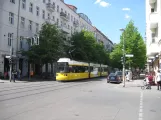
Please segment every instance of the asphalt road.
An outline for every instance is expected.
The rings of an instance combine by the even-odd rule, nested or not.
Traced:
[[[0,83],[0,120],[160,120],[161,116],[161,91],[157,91],[155,87],[151,90],[142,90],[138,87],[129,87],[123,88],[121,84],[107,84],[105,79],[95,79],[90,81],[86,80],[87,81],[71,82],[58,82],[54,81],[42,82],[13,83]]]

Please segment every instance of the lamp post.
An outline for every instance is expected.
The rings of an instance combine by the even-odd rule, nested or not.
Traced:
[[[125,45],[124,36],[124,32],[125,30],[121,28],[120,31],[122,31],[123,35],[123,84],[124,82],[123,87],[125,87]]]
[[[12,36],[11,41],[10,54],[10,61],[11,59],[10,66],[10,72],[9,79],[11,83],[12,75],[12,59],[13,47],[13,32],[11,35],[11,38]]]

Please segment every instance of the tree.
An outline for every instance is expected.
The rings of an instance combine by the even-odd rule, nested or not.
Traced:
[[[30,47],[28,51],[23,51],[23,54],[27,56],[30,61],[30,62],[34,63],[38,63],[42,65],[46,64],[46,68],[46,71],[48,71],[48,66],[47,64],[50,63],[56,62],[64,53],[64,41],[62,37],[63,36],[61,32],[62,31],[59,31],[55,25],[47,23],[46,23],[44,24],[43,24],[41,29],[39,33],[39,45],[34,45]]]
[[[137,67],[142,68],[144,68],[146,61],[146,46],[141,35],[140,34],[138,30],[135,26],[133,21],[131,20],[127,25],[124,31],[120,37],[120,42],[114,49],[110,56],[111,56],[111,59],[118,64],[121,59],[123,46],[123,38],[124,36],[125,46],[125,53],[128,54],[132,54],[135,56],[132,58],[126,58],[126,66],[129,66],[129,62],[130,63],[132,67],[137,68]],[[120,67],[119,64],[118,67]]]
[[[88,31],[80,31],[82,32],[77,32],[73,35],[72,36],[71,41],[72,45],[71,50],[75,50],[71,53],[73,57],[73,59],[77,60],[86,61],[90,62],[91,61],[92,61],[93,56],[92,54],[95,48],[96,41],[92,33]]]
[[[116,44],[114,47],[113,51],[110,53],[110,61],[111,65],[113,68],[117,68],[121,69],[122,67],[121,56],[122,58],[122,52],[121,45],[120,44]]]
[[[72,36],[71,41],[72,47],[70,48],[72,52],[71,54],[73,58],[73,59],[78,60],[89,62],[98,63],[107,64],[109,60],[109,53],[107,52],[102,44],[97,43],[95,38],[92,32],[86,31],[82,30],[84,31],[74,33]]]

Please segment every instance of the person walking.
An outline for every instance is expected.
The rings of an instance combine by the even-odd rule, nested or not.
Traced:
[[[15,82],[15,79],[17,74],[16,70],[13,70],[12,75],[13,82]]]
[[[160,90],[161,90],[161,74],[159,70],[158,69],[156,77],[157,85],[157,89]],[[159,87],[160,87],[160,88],[159,89]]]

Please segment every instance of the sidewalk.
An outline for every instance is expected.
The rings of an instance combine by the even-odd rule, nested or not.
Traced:
[[[0,83],[10,83],[10,80],[4,80],[0,79]],[[21,80],[15,80],[16,83],[25,83],[30,81],[23,81],[25,80],[19,81]],[[12,80],[12,82],[13,82],[13,81]]]

